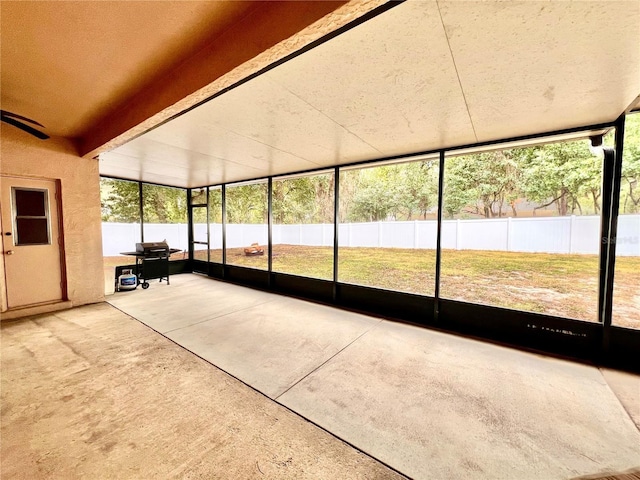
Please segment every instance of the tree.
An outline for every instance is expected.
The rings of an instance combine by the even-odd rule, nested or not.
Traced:
[[[267,183],[259,183],[228,187],[226,191],[226,214],[228,223],[266,224],[268,215],[267,200]]]
[[[438,162],[434,160],[429,160],[346,171],[341,177],[341,210],[348,212],[342,221],[363,222],[379,221],[391,219],[400,220],[410,220],[416,217],[426,218],[428,212],[437,206]]]
[[[398,206],[398,215],[404,216],[408,220],[413,219],[417,214],[421,219],[426,219],[429,212],[437,206],[438,194],[438,168],[439,162],[435,160],[424,161],[408,163],[396,167],[399,171],[398,179],[400,188],[397,198],[399,201]]]
[[[363,170],[345,170],[340,172],[339,189],[339,206],[338,210],[339,216],[338,222],[342,223],[347,222],[350,217],[355,195],[361,183],[361,174]]]
[[[136,223],[140,222],[140,200],[138,183],[134,182],[112,179],[101,179],[101,199],[102,221],[109,222]],[[143,184],[144,221],[148,223],[187,223],[186,189],[184,189]]]
[[[316,206],[315,217],[315,221],[319,223],[333,223],[334,219],[335,178],[335,174],[331,173],[329,174],[318,175],[313,177],[314,181],[313,184],[315,192],[315,202]]]
[[[209,222],[221,224],[222,222],[222,187],[216,188],[209,188]]]
[[[103,178],[100,183],[102,222],[140,223],[139,189],[137,182],[132,182]]]
[[[584,198],[590,198],[593,203],[594,212],[598,212],[600,208],[599,204],[602,162],[588,150],[588,140],[550,144],[533,148],[531,154],[523,157],[522,166],[522,189],[526,198],[540,204],[536,209],[555,205],[559,216],[563,216],[578,210],[582,213],[583,209],[580,200]]]
[[[357,171],[359,178],[358,187],[353,197],[352,205],[348,212],[347,221],[356,222],[370,222],[386,220],[394,213],[397,208],[399,186],[397,179],[397,172],[388,166],[364,169]]]
[[[333,223],[334,174],[319,174],[317,175],[289,179],[277,180],[273,181],[273,208],[274,222],[281,224],[314,223]]]
[[[519,162],[524,153],[511,150],[503,150],[463,156],[446,159],[445,166],[446,179],[443,208],[446,215],[451,218],[459,214],[476,215],[487,218],[502,217],[507,214],[507,209],[511,209],[513,216],[517,215],[515,202],[520,195],[520,173]]]
[[[186,190],[178,188],[160,186],[147,184],[143,184],[142,194],[143,196],[143,211],[145,223],[171,224],[172,223],[187,223],[187,203]]]

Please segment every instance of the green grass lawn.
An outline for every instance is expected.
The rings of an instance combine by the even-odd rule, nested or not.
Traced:
[[[598,256],[487,251],[469,251],[443,250],[441,269],[441,297],[446,298],[597,322]],[[339,250],[339,281],[349,283],[430,296],[434,295],[435,250],[345,247]],[[286,245],[273,245],[273,271],[330,280],[333,275],[333,248]],[[616,284],[614,292],[614,324],[627,327],[640,328],[640,257],[618,257],[616,264]],[[267,256],[246,257],[241,248],[227,250],[228,264],[267,269]],[[221,259],[221,250],[211,250],[212,259]],[[206,250],[196,255],[206,260]]]

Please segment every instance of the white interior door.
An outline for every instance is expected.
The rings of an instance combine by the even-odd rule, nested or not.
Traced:
[[[7,308],[15,308],[35,304],[62,300],[63,295],[59,222],[57,192],[57,183],[53,180],[32,179],[2,176],[1,180],[3,257],[5,269]]]

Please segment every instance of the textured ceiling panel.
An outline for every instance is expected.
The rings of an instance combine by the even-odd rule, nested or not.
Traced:
[[[317,164],[249,138],[207,123],[199,124],[193,124],[192,119],[185,116],[171,123],[170,127],[161,127],[148,133],[145,138],[167,145],[222,159],[229,159],[238,164],[268,171],[270,175],[276,174],[293,166],[299,170],[303,170],[317,168]],[[189,120],[183,122],[183,118]],[[132,143],[137,143],[135,139]]]
[[[419,1],[402,5],[279,67],[266,74],[312,106],[376,148],[384,156],[437,148],[444,144],[462,144],[476,141],[440,18],[437,3],[433,1]]]
[[[266,74],[255,79],[217,98],[193,111],[195,124],[203,122],[273,148],[320,165],[324,164],[359,160],[365,156],[374,156],[380,153],[343,127],[333,119],[279,85],[271,81]]]
[[[478,140],[483,141],[611,121],[623,112],[640,91],[640,1],[606,2],[472,2],[440,1],[440,9]]]
[[[262,170],[233,162],[162,144],[149,140],[138,139],[126,145],[126,149],[106,153],[100,156],[100,174],[108,175],[137,180],[152,181],[148,175],[153,174],[162,178],[152,182],[175,186],[188,187],[202,185],[204,178],[208,178],[213,173],[218,176],[228,176],[232,178],[253,173],[253,177],[260,176]]]

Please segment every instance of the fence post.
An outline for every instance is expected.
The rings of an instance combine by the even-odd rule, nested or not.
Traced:
[[[506,245],[507,251],[511,251],[512,249],[512,240],[511,242],[512,236],[512,219],[511,217],[507,217],[507,228],[506,241]]]
[[[570,219],[569,230],[569,254],[573,253],[573,236],[575,219],[576,215],[571,215]]]
[[[418,222],[417,220],[414,220],[414,244],[413,248],[416,249],[418,248],[419,244]]]
[[[460,250],[460,219],[457,219],[456,222],[456,250]]]
[[[377,246],[380,247],[382,246],[382,223],[383,222],[379,221],[378,222]]]

